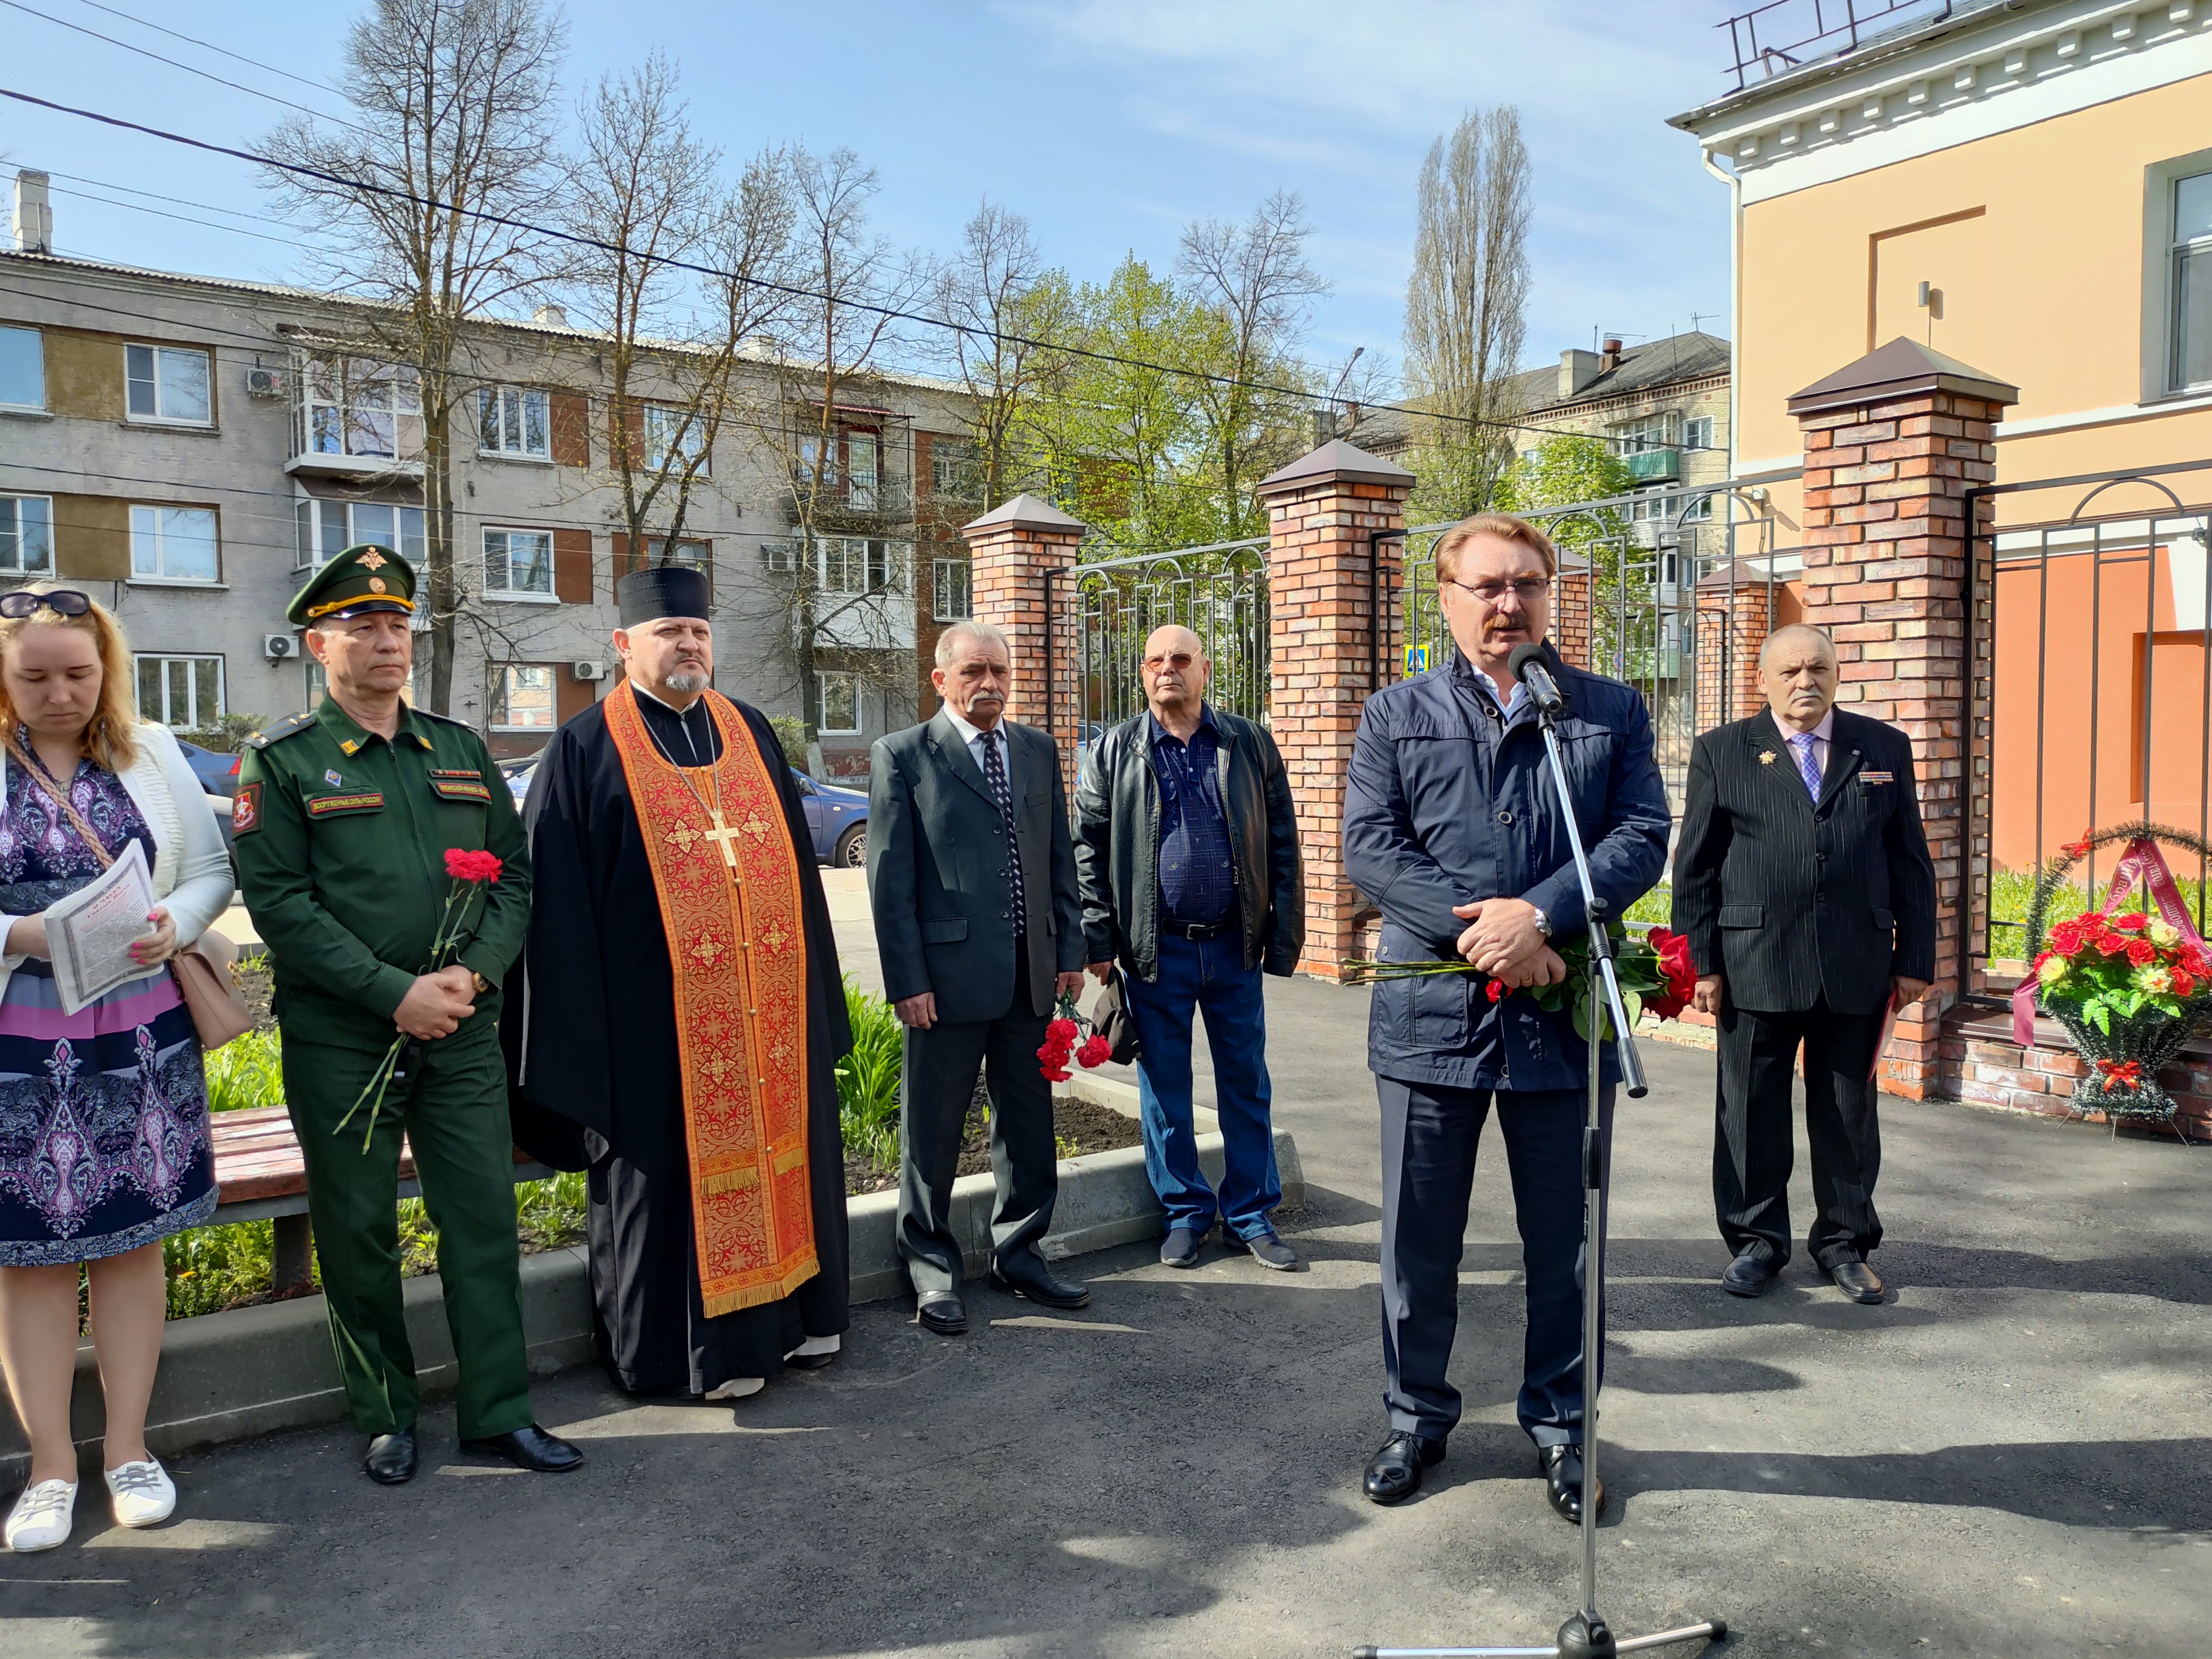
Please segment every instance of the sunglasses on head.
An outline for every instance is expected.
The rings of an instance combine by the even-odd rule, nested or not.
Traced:
[[[16,590],[0,596],[0,619],[18,620],[30,618],[41,606],[50,608],[60,616],[72,617],[86,615],[93,603],[86,593],[78,590],[64,588],[43,592]]]

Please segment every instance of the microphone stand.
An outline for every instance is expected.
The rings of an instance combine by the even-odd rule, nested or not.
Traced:
[[[1596,1607],[1597,1440],[1603,1237],[1600,1218],[1604,1152],[1601,1110],[1601,1033],[1603,1014],[1610,1012],[1626,1090],[1632,1098],[1644,1098],[1649,1088],[1619,986],[1605,902],[1595,892],[1555,726],[1566,707],[1539,654],[1534,661],[1512,664],[1536,702],[1550,775],[1569,839],[1588,921],[1589,978],[1587,1104],[1582,1159],[1584,1195],[1583,1389],[1581,1608],[1561,1625],[1553,1646],[1357,1647],[1354,1659],[1599,1659],[1702,1638],[1717,1642],[1728,1634],[1724,1620],[1713,1620],[1641,1637],[1617,1638]]]

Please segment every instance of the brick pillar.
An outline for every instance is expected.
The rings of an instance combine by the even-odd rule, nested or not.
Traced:
[[[1764,579],[1746,581],[1739,568],[1725,567],[1707,576],[1696,588],[1695,653],[1697,679],[1697,725],[1702,730],[1754,715],[1766,706],[1758,672],[1759,653],[1771,627],[1769,586]]]
[[[1584,669],[1592,669],[1592,580],[1589,556],[1561,549],[1559,568],[1556,577],[1553,613],[1547,635],[1566,663]]]
[[[1069,579],[1062,573],[1053,577],[1048,606],[1047,574],[1072,571],[1086,526],[1037,497],[1024,493],[963,527],[970,552],[973,617],[1005,630],[1013,647],[1013,681],[1006,716],[1073,740],[1068,688],[1073,683],[1072,655],[1073,639]],[[1068,743],[1062,743],[1064,762],[1073,754]]]
[[[1913,741],[1922,812],[1937,879],[1937,959],[1935,992],[1898,1024],[1886,1064],[1887,1086],[1917,1099],[1938,1090],[1940,1014],[1958,996],[1969,905],[1966,747],[1978,691],[1967,668],[1965,490],[1995,479],[1994,422],[2018,399],[2018,389],[1900,337],[1790,398],[1788,409],[1800,418],[1804,438],[1803,518],[1805,620],[1827,629],[1838,643],[1843,706],[1902,727]],[[1994,580],[1990,542],[1978,542],[1977,604],[1988,606]]]
[[[1344,871],[1340,831],[1345,780],[1361,708],[1373,686],[1371,664],[1396,637],[1388,620],[1378,641],[1373,586],[1379,550],[1383,593],[1396,594],[1402,540],[1375,541],[1403,530],[1404,502],[1415,481],[1411,471],[1335,440],[1272,475],[1258,487],[1270,521],[1271,727],[1292,784],[1304,862],[1307,931],[1301,974],[1339,980],[1340,962],[1357,954],[1355,915],[1361,902]]]

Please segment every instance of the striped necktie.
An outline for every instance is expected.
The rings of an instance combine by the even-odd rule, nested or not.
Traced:
[[[1796,733],[1788,739],[1796,752],[1799,771],[1812,799],[1817,803],[1821,792],[1822,774],[1814,752],[1815,736],[1812,733]]]
[[[1009,865],[1010,896],[1018,932],[1023,930],[1026,915],[1017,822],[1012,798],[1008,774],[1000,752],[1004,734],[1002,726],[994,726],[981,733],[985,754],[985,777],[1006,825]]]

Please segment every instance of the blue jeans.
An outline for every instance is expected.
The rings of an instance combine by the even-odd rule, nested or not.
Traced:
[[[1125,975],[1129,1006],[1141,1049],[1139,1068],[1141,1117],[1148,1176],[1165,1210],[1168,1229],[1208,1230],[1218,1212],[1228,1234],[1248,1240],[1272,1231],[1267,1214],[1282,1200],[1273,1146],[1270,1082],[1265,1059],[1265,1018],[1261,969],[1244,966],[1241,932],[1200,942],[1164,933],[1158,941],[1158,976],[1149,983]],[[1224,1172],[1218,1200],[1199,1167],[1193,1109],[1192,1047],[1194,1012],[1203,1010],[1215,1077],[1218,1115],[1224,1143]]]

